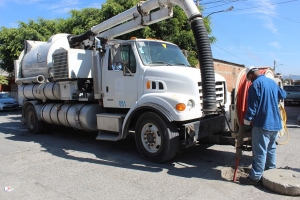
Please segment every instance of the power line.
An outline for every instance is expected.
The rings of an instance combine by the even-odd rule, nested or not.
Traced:
[[[235,9],[230,12],[237,11],[253,9],[258,9],[266,13],[274,15],[284,19],[292,21],[296,23],[300,23],[300,21],[296,21],[296,20],[285,17],[272,12],[267,11],[259,8],[272,5],[276,5],[288,3],[294,2],[299,0],[291,0],[289,1],[281,2],[270,4],[266,4],[262,6],[255,6],[248,4],[244,2],[241,2],[249,6],[250,6],[252,7],[248,8]],[[212,8],[228,4],[230,3],[226,3],[224,4],[208,8],[206,8],[206,10]]]
[[[262,60],[259,57],[252,52],[250,51],[246,48],[235,38],[231,37],[229,33],[226,30],[226,28],[222,27],[222,25],[216,22],[215,22],[219,27],[220,25],[221,31],[222,29],[222,34],[225,34],[227,37],[228,38],[236,44],[237,44],[238,47],[242,50],[244,51],[242,52],[246,52],[247,56],[254,60],[258,61]]]
[[[246,0],[234,0],[229,2],[228,2],[218,5],[206,8],[205,9],[205,10],[213,8],[218,7],[232,3],[234,3],[242,1],[248,1]],[[204,4],[199,4],[202,5],[206,5]],[[221,1],[224,2],[224,0]]]
[[[243,2],[243,3],[252,7],[253,8],[249,8],[247,9],[252,9],[257,8],[262,11],[270,14],[275,15],[284,19],[292,21],[298,23],[300,23],[300,21],[298,21],[282,16],[275,13],[269,12],[265,10],[261,9],[260,8],[260,7],[264,7],[268,5],[275,5],[289,3],[294,2],[299,0],[291,0],[289,1],[282,2],[271,4],[267,4],[263,6],[254,6],[250,4],[246,3]],[[246,10],[246,8],[244,9],[237,9],[233,11],[243,10]]]
[[[223,0],[219,0],[215,1],[210,1],[201,3],[201,5],[203,5],[214,4],[223,2]]]
[[[229,52],[218,46],[214,44],[211,44],[214,46],[222,50],[235,57],[245,62],[251,64],[249,62],[244,60]]]
[[[200,1],[200,5],[204,5],[213,4],[223,3],[225,1],[223,0],[218,0],[214,1],[204,1],[206,2]],[[226,3],[232,3],[242,1],[248,1],[246,0],[232,0],[229,2]]]

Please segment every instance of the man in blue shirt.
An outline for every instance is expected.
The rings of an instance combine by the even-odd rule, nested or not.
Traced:
[[[246,71],[246,76],[247,80],[252,82],[252,84],[249,88],[248,93],[248,106],[247,111],[244,117],[244,127],[247,131],[251,129],[251,122],[252,124],[252,147],[253,157],[252,168],[247,178],[240,177],[240,184],[255,185],[261,185],[261,178],[264,170],[276,168],[276,140],[278,135],[278,131],[282,129],[282,124],[278,105],[279,99],[283,99],[286,98],[286,92],[277,85],[275,81],[263,75],[261,75],[258,69],[254,67],[249,67]]]

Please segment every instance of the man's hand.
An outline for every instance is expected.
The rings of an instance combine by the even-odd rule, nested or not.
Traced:
[[[252,130],[252,128],[251,121],[249,121],[245,119],[244,120],[244,128],[246,132],[248,132]]]

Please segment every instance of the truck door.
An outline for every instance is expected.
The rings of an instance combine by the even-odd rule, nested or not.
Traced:
[[[133,104],[137,101],[137,69],[136,58],[131,44],[127,43],[128,44],[120,44],[114,45],[108,48],[107,51],[108,52],[105,57],[105,62],[103,62],[103,69],[102,78],[103,82],[102,86],[102,90],[104,94],[103,99],[104,107],[119,108],[131,108]]]

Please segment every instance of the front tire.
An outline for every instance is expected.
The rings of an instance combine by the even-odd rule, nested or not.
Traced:
[[[30,105],[30,106],[27,107],[25,114],[26,125],[28,130],[32,133],[34,134],[38,134],[43,132],[45,124],[43,121],[39,121],[37,115],[36,111],[34,107]]]
[[[164,121],[160,116],[155,113],[151,112],[146,112],[138,119],[135,131],[135,137],[136,143],[138,150],[142,156],[146,159],[150,161],[159,163],[167,161],[173,158],[176,154],[178,150],[179,144],[179,134],[177,129],[175,125],[169,122]]]

